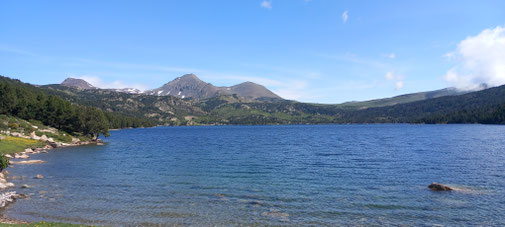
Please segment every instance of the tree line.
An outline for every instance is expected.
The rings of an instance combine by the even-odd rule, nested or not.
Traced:
[[[86,106],[73,104],[57,96],[47,94],[37,87],[14,80],[6,77],[0,76],[0,114],[12,115],[23,119],[30,120],[32,119],[41,121],[44,124],[69,133],[80,134],[96,139],[100,135],[109,136],[108,130],[111,128],[141,127],[154,126],[152,122],[146,119],[140,119],[133,117],[124,116],[119,114],[107,113],[95,107]]]

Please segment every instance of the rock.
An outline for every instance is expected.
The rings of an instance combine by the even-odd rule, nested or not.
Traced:
[[[17,194],[16,193],[15,198],[29,198],[29,195],[23,194]]]
[[[11,135],[12,136],[18,137],[25,136],[20,133],[16,132],[12,132]]]
[[[271,211],[267,212],[262,212],[261,215],[264,216],[278,218],[284,218],[284,219],[290,216],[288,215],[290,214],[286,213],[277,211]]]
[[[25,161],[10,161],[10,164],[15,164],[13,165],[20,164],[39,164],[46,163],[46,161],[40,160],[29,160]]]
[[[72,138],[72,143],[79,143],[80,141],[80,139],[76,138]]]
[[[42,135],[39,140],[44,142],[48,141],[48,137],[46,135]]]
[[[30,133],[30,138],[35,140],[39,140],[40,138],[41,137],[37,136],[35,131],[34,131]]]
[[[58,143],[57,143],[53,141],[54,142],[49,142],[49,145],[53,148],[57,148],[58,147]]]
[[[43,175],[39,174],[38,174],[33,178],[36,179],[42,179],[45,177]]]
[[[8,203],[13,202],[16,197],[16,192],[14,191],[10,192],[7,192],[0,194],[0,207],[5,207]]]
[[[55,142],[53,138],[48,138],[47,141],[51,143],[54,143]]]
[[[14,158],[19,159],[27,159],[30,157],[24,153],[18,154],[17,152],[14,157]]]
[[[100,142],[96,143],[96,145],[101,146],[106,145],[103,143]]]
[[[40,153],[48,153],[48,151],[46,150],[41,150]]]
[[[30,188],[30,186],[26,184],[24,184],[20,187],[23,188]]]
[[[433,183],[428,186],[428,188],[429,188],[434,191],[450,191],[454,189],[450,187],[442,184],[437,183]]]
[[[10,158],[14,158],[9,154],[4,155],[5,157]]]
[[[28,148],[23,151],[26,153],[34,153],[34,151],[30,148]]]

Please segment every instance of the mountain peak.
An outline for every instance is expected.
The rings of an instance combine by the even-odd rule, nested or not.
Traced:
[[[283,99],[262,85],[254,83],[254,82],[247,81],[230,87],[233,93],[239,94],[241,96],[248,98],[256,99],[260,98],[281,99]]]
[[[180,77],[182,79],[191,79],[200,80],[195,74],[191,73],[190,74],[186,74]]]
[[[83,89],[95,89],[97,88],[93,86],[89,83],[84,80],[80,79],[72,78],[70,77],[66,79],[61,83],[61,85],[73,87]]]

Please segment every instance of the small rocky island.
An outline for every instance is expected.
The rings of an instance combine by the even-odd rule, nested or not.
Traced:
[[[448,186],[434,182],[434,183],[431,184],[427,187],[430,189],[434,191],[450,191],[454,190],[454,189]]]

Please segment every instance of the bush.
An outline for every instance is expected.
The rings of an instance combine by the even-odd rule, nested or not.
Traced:
[[[12,129],[16,129],[19,128],[19,124],[17,123],[8,123],[8,127]]]
[[[1,155],[0,158],[0,172],[7,168],[9,165],[9,158],[8,158],[3,155]]]

